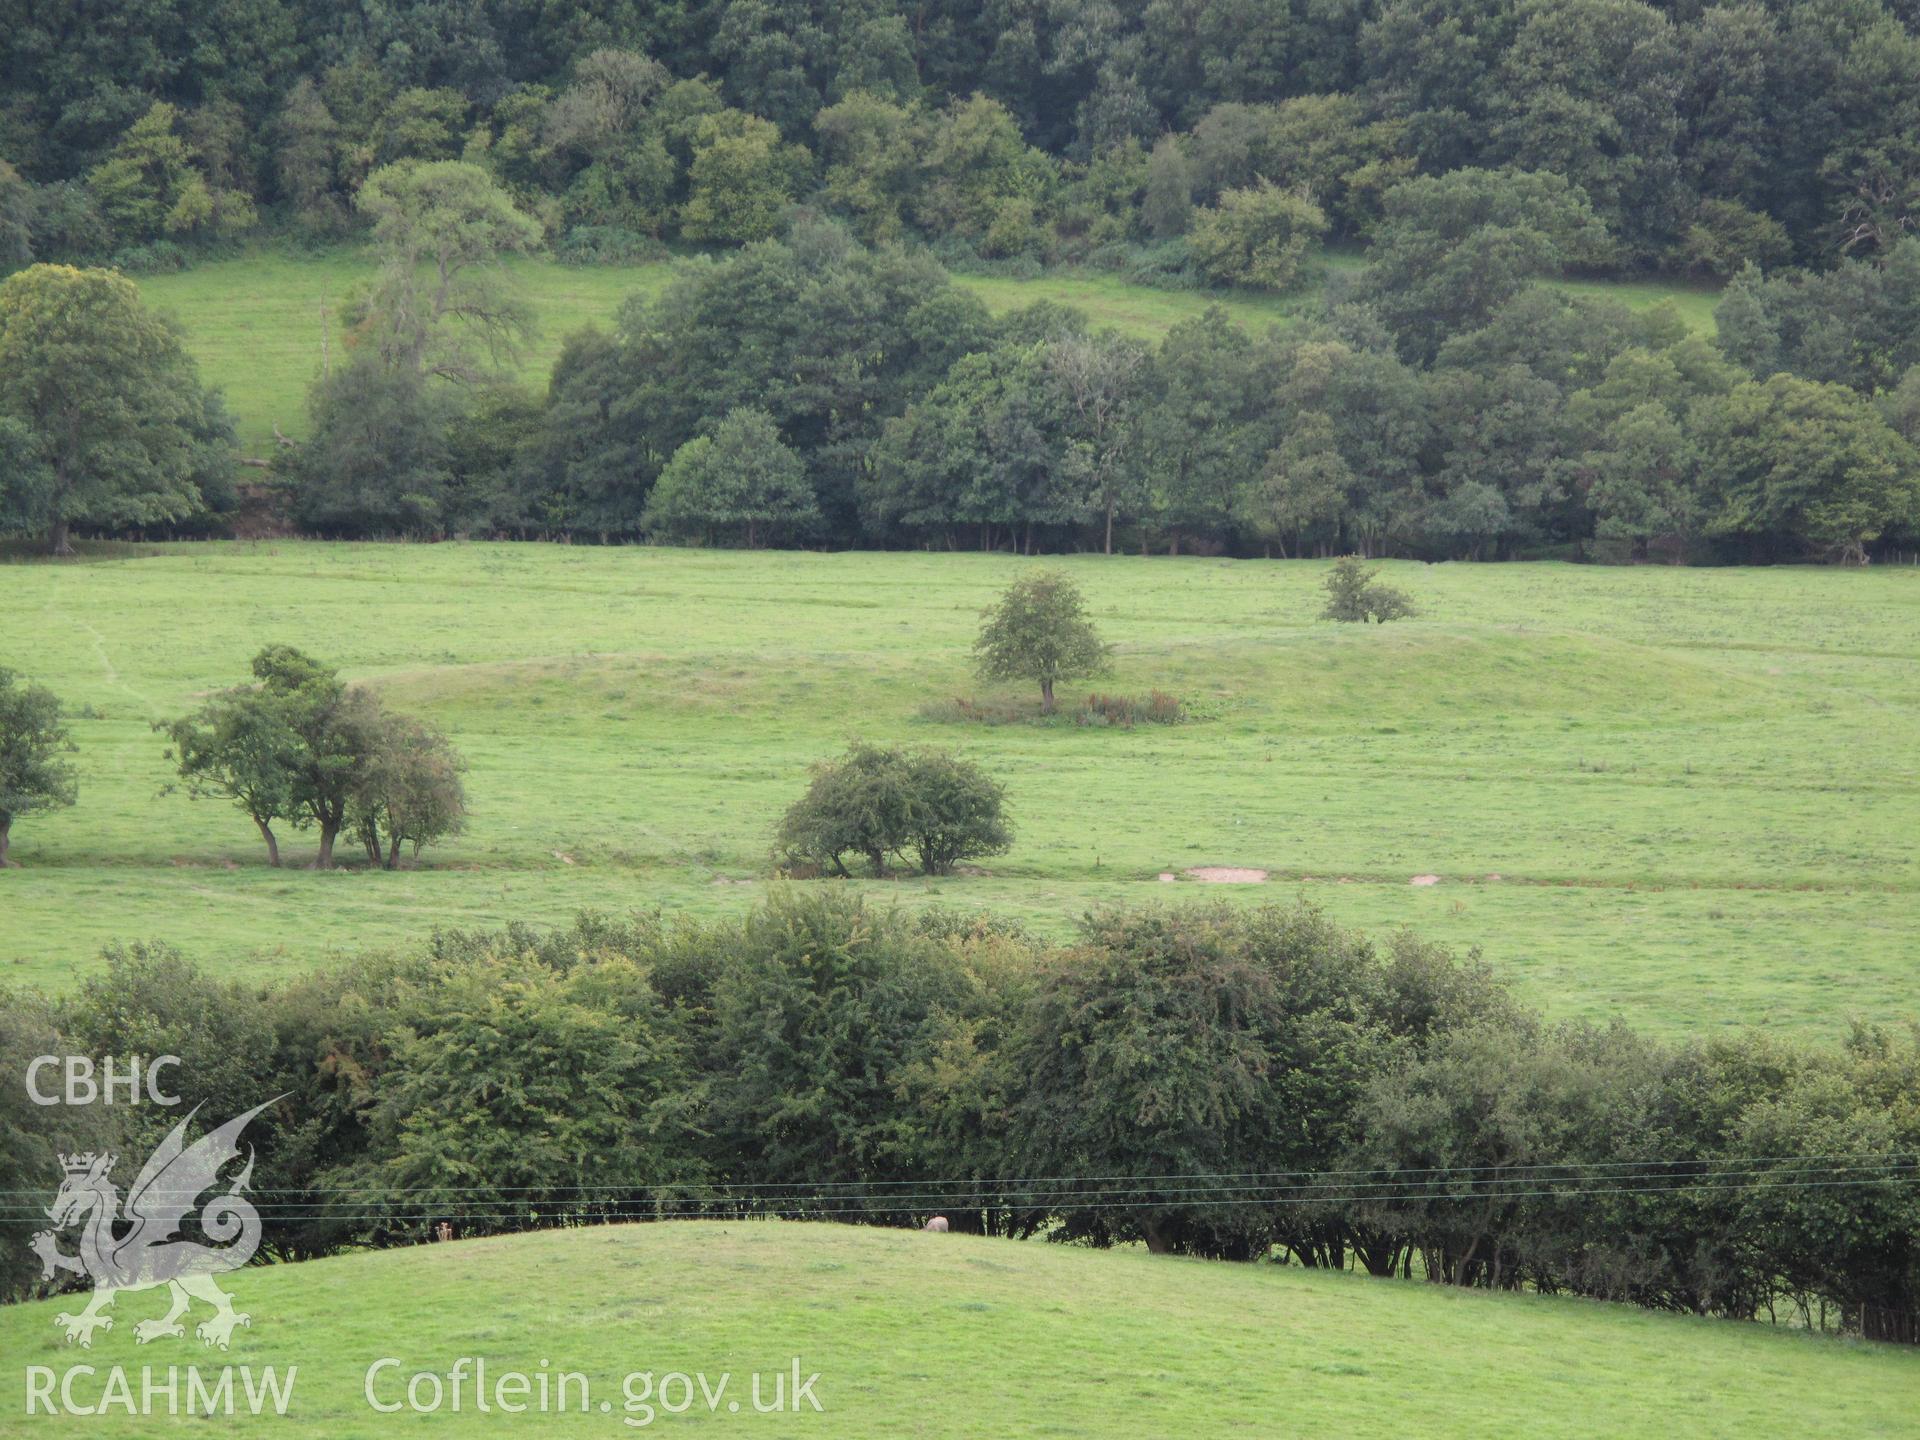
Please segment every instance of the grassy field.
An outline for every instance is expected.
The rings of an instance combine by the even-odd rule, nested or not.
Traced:
[[[330,323],[333,354],[340,354],[339,312],[343,300],[373,274],[370,261],[360,252],[342,251],[319,255],[262,254],[200,265],[177,274],[142,277],[138,283],[149,304],[177,315],[206,380],[224,387],[245,446],[269,441],[274,426],[295,437],[307,429],[306,389],[320,369],[323,334]],[[1031,280],[978,276],[957,277],[996,313],[1045,299],[1077,305],[1101,323],[1152,339],[1213,303],[1221,303],[1251,326],[1284,320],[1294,306],[1279,299],[1250,295],[1226,297],[1129,285],[1112,276],[1068,274]],[[609,325],[621,301],[634,294],[655,295],[670,279],[671,262],[624,267],[575,267],[540,259],[516,259],[510,264],[539,316],[539,332],[521,372],[524,382],[542,389],[565,336],[590,323]]]
[[[1460,948],[1477,945],[1557,1015],[1615,1016],[1669,1031],[1754,1022],[1833,1035],[1853,1016],[1890,1021],[1914,1016],[1920,881],[1912,825],[1920,765],[1920,572],[1392,564],[1388,576],[1417,597],[1423,618],[1385,628],[1315,624],[1322,564],[1094,556],[1066,559],[1119,656],[1108,690],[1170,689],[1196,706],[1194,723],[1132,730],[939,724],[918,717],[926,701],[979,691],[967,668],[978,611],[1023,565],[1006,556],[759,553],[494,545],[172,545],[112,559],[7,566],[0,661],[54,687],[78,713],[80,805],[15,827],[16,869],[0,874],[0,976],[66,986],[115,938],[165,938],[225,972],[256,978],[449,927],[561,921],[580,907],[733,912],[763,893],[772,827],[817,760],[853,736],[962,745],[1006,783],[1018,844],[979,875],[862,884],[888,900],[1008,909],[1059,935],[1099,900],[1314,899],[1340,919],[1377,928],[1406,924]],[[249,823],[230,808],[173,794],[154,721],[243,676],[249,656],[269,640],[305,645],[448,728],[472,761],[470,832],[401,873],[270,871]],[[1183,874],[1205,864],[1267,868],[1264,886],[1202,886]],[[310,852],[310,836],[285,836],[290,859]]]
[[[654,1426],[843,1437],[1255,1435],[1559,1440],[1665,1436],[1743,1440],[1767,1433],[1852,1440],[1910,1435],[1920,1398],[1920,1354],[1769,1327],[1683,1318],[1582,1301],[1467,1292],[1347,1274],[1066,1249],[1035,1243],[797,1224],[683,1222],[469,1241],[247,1271],[224,1282],[253,1321],[224,1356],[188,1339],[134,1345],[132,1324],[165,1308],[152,1292],[122,1297],[118,1323],[86,1352],[63,1345],[52,1318],[71,1298],[0,1309],[0,1434],[152,1435],[205,1422],[25,1416],[24,1367],[126,1366],[137,1393],[142,1365],[298,1367],[286,1419],[220,1421],[223,1431],[346,1440],[402,1433],[614,1435],[647,1429],[645,1410],[625,1410],[627,1375],[732,1375],[713,1416],[696,1384],[689,1414],[654,1414]],[[475,1413],[470,1378],[461,1414],[373,1414],[364,1396],[367,1368],[384,1357],[399,1361],[374,1378],[375,1398],[394,1404],[416,1371],[446,1376],[459,1359],[484,1360],[489,1375],[569,1371],[586,1376],[589,1412],[556,1412],[517,1419]],[[796,1357],[821,1408],[775,1418],[751,1414],[751,1376],[788,1372]],[[100,1395],[98,1377],[76,1385],[80,1404]]]
[[[339,355],[338,317],[344,299],[371,276],[371,264],[361,252],[344,250],[320,255],[261,253],[138,281],[148,303],[178,315],[205,379],[224,388],[245,447],[255,450],[270,441],[275,425],[290,436],[302,435],[308,424],[306,392],[320,365],[325,334]],[[980,276],[955,277],[997,313],[1045,299],[1079,307],[1100,324],[1153,340],[1173,325],[1219,303],[1252,328],[1289,321],[1303,298],[1168,290],[1132,285],[1109,274],[1060,272],[1033,279]],[[526,383],[542,388],[565,336],[589,323],[608,324],[621,301],[631,294],[656,294],[667,282],[672,268],[667,262],[631,267],[571,267],[540,259],[521,259],[512,265],[539,315],[540,332],[521,374]],[[1710,332],[1713,292],[1683,287],[1569,282],[1568,289],[1611,294],[1638,309],[1670,299],[1696,328]],[[1330,256],[1320,262],[1330,268],[1352,268],[1353,256]]]

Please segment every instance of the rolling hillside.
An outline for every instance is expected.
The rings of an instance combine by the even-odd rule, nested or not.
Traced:
[[[581,1230],[447,1244],[247,1271],[226,1281],[252,1320],[225,1355],[189,1339],[134,1344],[133,1323],[165,1308],[152,1292],[121,1297],[117,1325],[87,1352],[64,1345],[52,1318],[70,1299],[0,1309],[0,1434],[131,1436],[199,1432],[204,1420],[24,1416],[23,1367],[126,1366],[165,1365],[299,1367],[286,1417],[223,1422],[237,1433],[353,1440],[404,1434],[609,1436],[633,1432],[623,1377],[649,1371],[675,1406],[682,1389],[666,1375],[733,1376],[712,1416],[696,1382],[688,1415],[654,1414],[654,1423],[710,1431],[860,1437],[1169,1436],[1420,1437],[1424,1440],[1603,1440],[1658,1436],[1676,1440],[1791,1434],[1811,1440],[1909,1436],[1920,1399],[1920,1354],[1769,1327],[1657,1315],[1621,1306],[1448,1289],[1334,1273],[1077,1250],[1032,1243],[815,1225],[697,1222]],[[484,1360],[490,1375],[570,1371],[586,1376],[589,1412],[511,1417],[445,1408],[433,1415],[373,1414],[364,1396],[368,1366],[391,1358],[371,1386],[381,1404],[400,1403],[406,1378],[423,1371],[446,1377],[459,1359]],[[751,1375],[791,1374],[796,1359],[821,1407],[775,1417],[750,1414]],[[82,1404],[99,1395],[98,1381],[75,1387]]]
[[[176,314],[207,382],[223,387],[246,448],[268,443],[275,425],[290,436],[302,435],[307,425],[306,388],[321,367],[324,335],[339,354],[339,310],[354,288],[371,277],[371,261],[357,250],[308,255],[264,251],[241,258],[200,264],[182,273],[141,277],[140,288],[150,304]],[[1077,306],[1099,323],[1154,340],[1174,324],[1218,303],[1250,327],[1285,322],[1314,294],[1310,286],[1294,296],[1168,290],[1133,285],[1106,273],[1058,272],[1031,279],[962,275],[955,281],[978,294],[995,313],[1044,300]],[[566,335],[590,322],[606,325],[627,295],[658,293],[672,272],[669,263],[624,267],[573,267],[535,258],[512,263],[539,316],[540,332],[521,371],[525,382],[540,389]],[[1710,330],[1714,292],[1691,287],[1577,282],[1566,287],[1584,293],[1610,293],[1635,308],[1672,300],[1696,329]],[[1329,256],[1322,269],[1352,266],[1352,257]]]

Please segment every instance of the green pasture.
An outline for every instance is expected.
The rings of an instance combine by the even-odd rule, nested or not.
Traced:
[[[113,939],[166,939],[224,973],[263,979],[362,948],[409,944],[436,927],[560,921],[582,908],[721,914],[752,904],[769,880],[771,830],[816,761],[855,736],[962,746],[1005,782],[1018,837],[1011,853],[948,880],[857,881],[883,901],[1010,910],[1056,936],[1099,901],[1310,900],[1375,931],[1401,925],[1485,954],[1556,1015],[1623,1018],[1669,1032],[1748,1023],[1836,1035],[1851,1017],[1893,1022],[1917,1015],[1915,798],[1920,797],[1920,571],[1390,564],[1387,575],[1421,604],[1422,618],[1383,628],[1316,623],[1322,563],[1125,557],[1065,559],[1117,654],[1105,691],[1172,690],[1194,709],[1191,724],[1130,730],[931,723],[918,714],[929,700],[982,693],[968,670],[978,612],[1027,562],[1001,555],[742,552],[490,544],[346,545],[267,542],[171,545],[1,567],[0,662],[54,688],[76,713],[78,807],[15,826],[15,868],[0,875],[0,978],[70,986]],[[175,793],[153,722],[244,676],[250,655],[270,640],[303,645],[447,728],[470,759],[471,829],[401,872],[269,870],[251,824],[229,807]],[[1184,874],[1201,865],[1267,869],[1264,885],[1206,885]],[[287,833],[291,861],[311,853],[311,835]]]
[[[1920,1357],[1909,1348],[1852,1343],[1788,1328],[1661,1315],[1618,1305],[1448,1288],[1329,1272],[1070,1249],[1034,1242],[772,1222],[675,1222],[468,1240],[246,1271],[222,1280],[251,1321],[223,1354],[187,1337],[135,1345],[132,1325],[166,1308],[153,1292],[122,1294],[114,1327],[85,1351],[63,1344],[53,1316],[77,1296],[0,1308],[0,1434],[130,1436],[205,1432],[362,1440],[401,1434],[617,1436],[658,1430],[835,1437],[1121,1436],[1418,1437],[1428,1440],[1632,1440],[1660,1435],[1702,1440],[1788,1433],[1814,1440],[1910,1436],[1920,1400]],[[296,1372],[285,1419],[25,1415],[28,1366],[63,1374],[77,1364],[97,1368],[74,1382],[75,1404],[97,1401],[109,1366],[123,1366],[138,1399],[142,1367],[197,1367],[209,1383],[223,1365]],[[572,1372],[566,1413],[479,1413],[469,1377],[460,1409],[427,1414],[373,1412],[366,1372],[383,1359],[370,1387],[380,1404],[400,1404],[408,1377],[482,1360],[489,1376]],[[761,1376],[763,1405],[797,1358],[817,1404],[777,1416],[752,1414],[752,1376]],[[705,1377],[665,1386],[674,1406],[692,1388],[688,1414],[647,1413],[649,1391],[628,1375]]]
[[[254,454],[271,442],[274,428],[291,437],[303,436],[308,425],[307,390],[328,355],[341,354],[341,307],[373,274],[373,263],[363,251],[344,249],[316,254],[261,250],[236,259],[203,263],[181,273],[141,277],[139,285],[148,303],[177,316],[207,382],[223,387],[245,448]],[[977,293],[996,314],[1044,299],[1081,308],[1096,323],[1155,341],[1175,324],[1218,303],[1253,329],[1288,322],[1314,295],[1311,285],[1288,297],[1151,288],[1098,272],[1060,271],[1029,279],[976,275],[956,275],[956,283]],[[528,257],[510,263],[538,315],[539,335],[526,354],[521,377],[541,390],[565,336],[590,323],[609,324],[620,302],[633,293],[656,294],[672,274],[670,261],[627,267],[576,267]],[[1599,282],[1567,282],[1569,290],[1611,294],[1637,309],[1670,299],[1696,329],[1711,331],[1712,291],[1653,284],[1609,286]],[[1354,256],[1331,255],[1316,262],[1315,274],[1354,266]]]

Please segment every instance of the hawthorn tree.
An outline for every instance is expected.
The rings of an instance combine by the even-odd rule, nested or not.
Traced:
[[[220,692],[191,714],[154,726],[171,740],[170,757],[192,798],[229,798],[256,826],[266,846],[271,867],[282,864],[274,824],[296,819],[295,785],[299,762],[300,741],[281,698],[248,685]]]
[[[1391,620],[1409,617],[1417,613],[1411,599],[1399,589],[1375,582],[1376,570],[1367,569],[1357,554],[1339,558],[1323,583],[1329,601],[1321,613],[1322,619],[1356,623],[1385,623]]]
[[[19,681],[14,672],[0,666],[0,869],[9,866],[10,828],[19,816],[74,805],[77,789],[72,765],[61,757],[75,748],[61,717],[61,702],[48,688]]]
[[[996,604],[983,611],[983,625],[974,646],[978,671],[985,680],[1032,680],[1040,685],[1043,713],[1054,713],[1056,683],[1103,674],[1108,668],[1108,648],[1084,614],[1084,600],[1076,584],[1060,571],[1043,570],[1022,577],[1011,584]]]
[[[370,728],[368,753],[358,772],[349,800],[348,823],[363,845],[372,864],[396,870],[403,847],[410,847],[416,858],[425,846],[465,828],[466,798],[461,777],[467,763],[441,731],[416,717],[382,710]]]
[[[846,857],[853,853],[866,859],[875,878],[886,876],[889,859],[912,856],[919,874],[947,875],[958,861],[1005,852],[1012,844],[1012,832],[1004,816],[1004,789],[977,765],[958,756],[930,748],[906,750],[856,741],[843,757],[814,766],[808,791],[784,815],[776,840],[788,856],[846,877]]]

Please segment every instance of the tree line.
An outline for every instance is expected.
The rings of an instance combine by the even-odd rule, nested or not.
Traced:
[[[181,1100],[219,1119],[283,1094],[250,1129],[267,1256],[288,1260],[427,1239],[443,1220],[462,1236],[646,1218],[778,1216],[913,1226],[938,1212],[959,1230],[1225,1259],[1342,1268],[1465,1287],[1588,1296],[1683,1313],[1790,1321],[1908,1343],[1920,1336],[1920,1126],[1920,1036],[1861,1027],[1831,1047],[1738,1030],[1673,1042],[1615,1026],[1547,1023],[1486,966],[1402,933],[1376,943],[1303,906],[1106,909],[1057,945],[993,916],[883,910],[820,888],[776,891],[747,916],[715,921],[588,917],[556,932],[451,933],[266,986],[219,980],[160,944],[109,951],[104,970],[62,998],[16,990],[0,1006],[0,1053],[16,1070],[37,1053],[178,1054]],[[0,1092],[1,1183],[23,1194],[51,1184],[56,1144],[141,1152],[176,1116],[104,1106],[51,1119],[16,1087]],[[39,1287],[26,1245],[6,1246],[4,1285],[16,1297]]]
[[[269,472],[294,524],[325,537],[468,534],[729,544],[1205,551],[1209,553],[1483,558],[1547,554],[1683,561],[1867,560],[1876,546],[1911,549],[1920,525],[1920,237],[1818,275],[1742,268],[1723,298],[1714,341],[1693,334],[1670,305],[1641,310],[1544,284],[1605,230],[1589,197],[1552,174],[1462,170],[1393,185],[1365,268],[1335,278],[1293,324],[1256,333],[1214,309],[1147,345],[1047,302],[994,317],[923,249],[864,245],[839,222],[800,215],[780,237],[680,266],[662,293],[622,305],[612,326],[568,337],[543,398],[510,380],[533,319],[500,258],[538,243],[539,228],[478,165],[453,161],[378,169],[359,191],[382,265],[355,302],[346,354],[314,383],[310,437],[248,462]],[[57,553],[72,526],[147,533],[212,528],[235,506],[231,426],[168,326],[113,272],[36,264],[0,283],[0,527],[42,533]]]
[[[78,0],[5,0],[0,13],[0,261],[102,259],[164,265],[262,228],[326,238],[356,229],[354,195],[381,165],[466,159],[487,168],[566,254],[626,259],[660,242],[741,243],[771,236],[787,203],[825,205],[874,242],[916,235],[965,255],[1021,261],[1093,258],[1189,283],[1286,284],[1299,235],[1366,240],[1383,221],[1383,194],[1400,179],[1478,168],[1550,172],[1589,195],[1612,237],[1594,263],[1728,276],[1741,266],[1884,253],[1914,226],[1920,183],[1917,16],[1902,0],[1799,0],[1670,7],[1629,0],[1402,0],[1314,7],[1238,0],[994,0],[994,4],[713,0],[670,6],[409,0],[370,11],[301,0],[133,0],[106,22]]]
[[[1482,558],[1553,553],[1623,559],[1864,561],[1877,544],[1912,547],[1920,516],[1920,238],[1902,241],[1885,263],[1851,260],[1818,278],[1743,271],[1726,296],[1717,340],[1694,335],[1670,306],[1641,311],[1541,283],[1597,225],[1590,202],[1552,176],[1464,172],[1397,185],[1368,264],[1289,326],[1256,333],[1216,309],[1175,326],[1157,346],[1092,326],[1081,312],[1045,302],[994,317],[924,252],[863,245],[836,223],[814,220],[727,257],[686,263],[658,298],[629,300],[611,328],[569,337],[543,401],[502,385],[463,393],[356,362],[316,392],[313,436],[290,462],[293,512],[307,529],[333,535],[477,533],[734,544],[1204,551],[1208,553]]]

